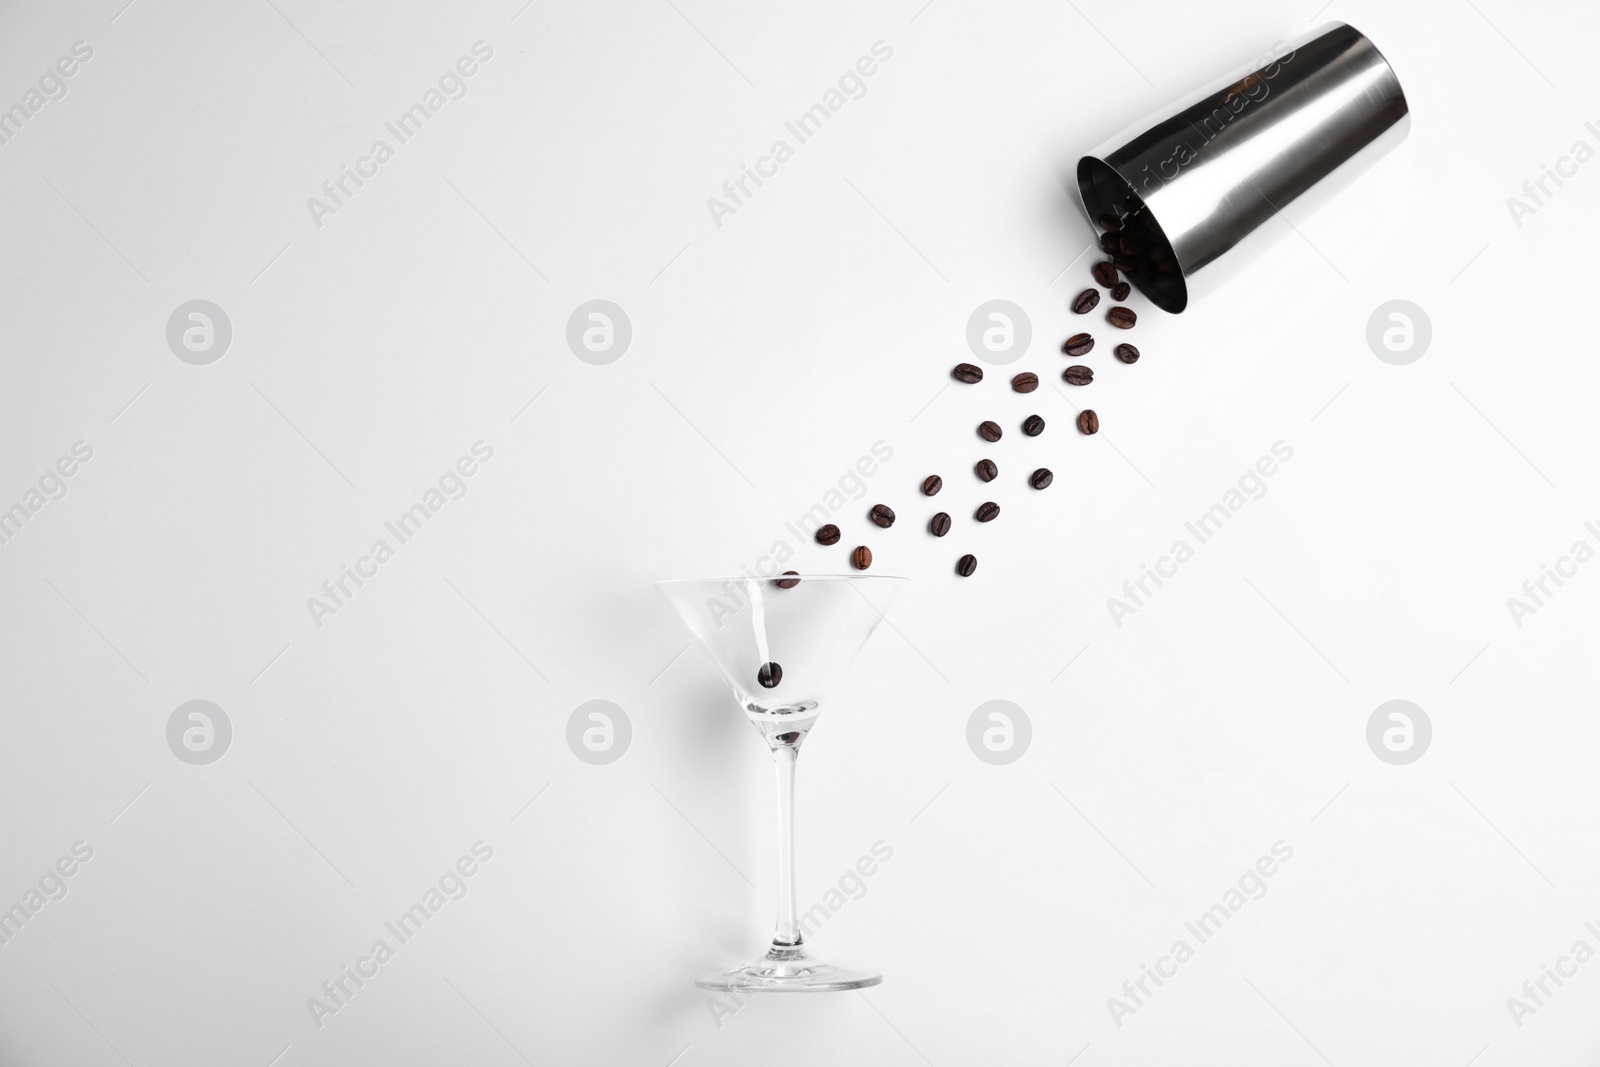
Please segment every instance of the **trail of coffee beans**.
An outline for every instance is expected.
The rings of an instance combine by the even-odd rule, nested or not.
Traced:
[[[1117,331],[1133,330],[1139,321],[1135,312],[1124,304],[1133,288],[1121,275],[1130,274],[1147,281],[1179,269],[1164,240],[1153,234],[1141,211],[1121,218],[1102,216],[1098,244],[1108,258],[1093,264],[1089,271],[1095,285],[1083,290],[1070,301],[1071,312],[1086,316],[1101,304],[1101,290],[1106,290],[1113,305],[1106,313],[1105,322]],[[1097,338],[1085,330],[1068,337],[1061,346],[1061,353],[1077,361],[1095,350]],[[1069,386],[1088,387],[1096,380],[1092,367],[1074,361],[1060,375]],[[981,385],[986,374],[981,366],[962,362],[951,371],[954,381],[969,386]],[[927,535],[944,539],[956,526],[949,513],[937,510],[926,522]],[[873,504],[864,517],[877,528],[888,530],[897,518],[889,504]],[[1040,386],[1040,375],[1032,371],[1021,371],[1010,378],[1009,385],[1016,394],[1030,394]],[[1095,410],[1087,407],[1078,413],[1074,423],[1080,435],[1098,434],[1101,422]],[[997,463],[982,456],[972,466],[979,482],[993,483],[1001,476]],[[1033,491],[1044,491],[1053,484],[1054,474],[1048,467],[1036,467],[1025,478]],[[1005,432],[998,422],[986,419],[977,426],[977,436],[986,443],[998,442]],[[1119,363],[1130,366],[1140,360],[1140,350],[1131,343],[1117,343],[1112,354]],[[1001,512],[1000,504],[987,500],[972,513],[971,520],[981,524],[994,521]],[[866,571],[873,563],[872,549],[863,543],[850,552],[851,567]],[[830,523],[819,528],[814,536],[819,545],[832,546],[841,542],[841,528]],[[1039,437],[1047,424],[1039,414],[1028,415],[1019,426],[1026,437]],[[965,552],[956,560],[955,573],[964,578],[976,573],[977,557]],[[938,495],[944,484],[941,474],[928,474],[919,485],[923,496]],[[778,586],[790,589],[797,581],[779,580]]]

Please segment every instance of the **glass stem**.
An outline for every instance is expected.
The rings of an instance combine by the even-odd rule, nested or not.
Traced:
[[[796,908],[794,864],[794,784],[798,744],[773,744],[777,788],[778,874],[777,886],[778,892],[777,913],[773,945],[778,950],[796,947],[802,943]]]

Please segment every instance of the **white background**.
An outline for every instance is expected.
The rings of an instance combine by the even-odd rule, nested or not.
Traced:
[[[1591,1064],[1600,963],[1590,963],[1518,1028],[1505,1002],[1600,920],[1593,645],[1600,567],[1585,567],[1519,627],[1505,604],[1599,520],[1593,305],[1600,163],[1587,164],[1519,227],[1505,204],[1598,121],[1594,10],[1574,3],[965,3],[356,3],[78,0],[7,7],[0,21],[0,103],[17,100],[79,39],[95,54],[0,152],[6,357],[0,375],[0,508],[15,504],[80,439],[95,455],[0,551],[2,907],[18,902],[77,840],[95,854],[0,952],[0,1061],[7,1064],[868,1063],[1293,1064]],[[1077,155],[1154,109],[1321,20],[1362,28],[1395,64],[1414,110],[1410,139],[1316,215],[1293,211],[1263,259],[1175,319],[1137,299],[1139,364],[1114,363],[1103,325],[1094,386],[1065,397],[1058,349],[1091,259],[1069,176]],[[819,955],[887,973],[866,993],[757,1000],[720,1023],[692,976],[755,955],[771,924],[770,774],[765,751],[649,582],[749,567],[878,440],[894,453],[840,516],[842,546],[804,545],[791,566],[833,572],[861,540],[911,585],[864,653],[800,763],[799,896],[809,906],[880,839],[894,855],[814,939]],[[1280,440],[1294,457],[1145,607],[1116,626],[1105,603]],[[319,1028],[306,1004],[480,839],[495,851],[455,900]],[[480,439],[494,458],[336,614],[314,623],[306,603]],[[1000,297],[1027,309],[1039,393],[947,386],[973,308]],[[494,56],[337,214],[314,223],[306,203],[480,39]],[[719,228],[705,205],[881,39],[894,56],[796,157]],[[1280,839],[1294,858],[1134,1015],[1115,1023],[1107,1004]],[[1033,746],[1008,767],[980,763],[964,740],[971,710],[1000,697],[1027,709]],[[632,747],[607,767],[580,762],[564,740],[573,708],[603,697],[627,710]],[[594,367],[567,349],[567,316],[591,298],[623,306],[634,338],[620,361]],[[1426,709],[1434,741],[1413,765],[1386,765],[1366,745],[1368,716],[1396,697]],[[234,331],[223,359],[193,367],[167,348],[167,317],[195,297],[221,305]],[[1434,340],[1411,366],[1381,363],[1365,342],[1368,316],[1392,298],[1425,308]],[[214,700],[234,728],[223,759],[191,767],[167,747],[168,716],[189,699]],[[915,486],[936,471],[958,527],[936,542]],[[903,519],[867,539],[864,510],[881,500]],[[1105,431],[1085,439],[1069,423],[1087,394]],[[1013,430],[986,453],[972,427],[987,417]],[[968,468],[990,453],[1003,479],[981,491]],[[986,496],[1006,512],[981,529],[965,517]],[[1044,494],[1020,481],[1040,463],[1057,473]],[[1035,441],[1013,429],[1032,410],[1050,423]],[[981,559],[971,580],[951,572],[961,551]]]

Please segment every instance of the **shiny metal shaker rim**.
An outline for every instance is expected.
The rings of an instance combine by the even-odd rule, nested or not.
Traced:
[[[1157,113],[1078,161],[1077,177],[1084,206],[1091,223],[1109,215],[1128,232],[1141,264],[1126,274],[1159,307],[1174,314],[1183,311],[1197,291],[1211,288],[1225,273],[1218,261],[1255,234],[1249,245],[1265,245],[1262,223],[1315,187],[1339,186],[1403,139],[1409,127],[1409,107],[1396,74],[1371,41],[1347,23],[1329,23],[1288,44],[1275,46],[1270,58]],[[1249,258],[1254,249],[1241,249],[1227,258],[1230,266]]]

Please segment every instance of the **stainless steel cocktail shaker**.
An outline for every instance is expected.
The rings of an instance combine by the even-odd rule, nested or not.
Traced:
[[[1229,268],[1251,257],[1254,247],[1267,243],[1274,227],[1261,228],[1272,216],[1316,187],[1319,199],[1403,139],[1409,127],[1409,108],[1396,74],[1368,38],[1345,23],[1330,23],[1295,41],[1274,47],[1270,57],[1157,113],[1079,161],[1077,176],[1083,203],[1092,223],[1109,215],[1129,238],[1128,278],[1159,307],[1175,314],[1231,270],[1220,268],[1224,253]]]

